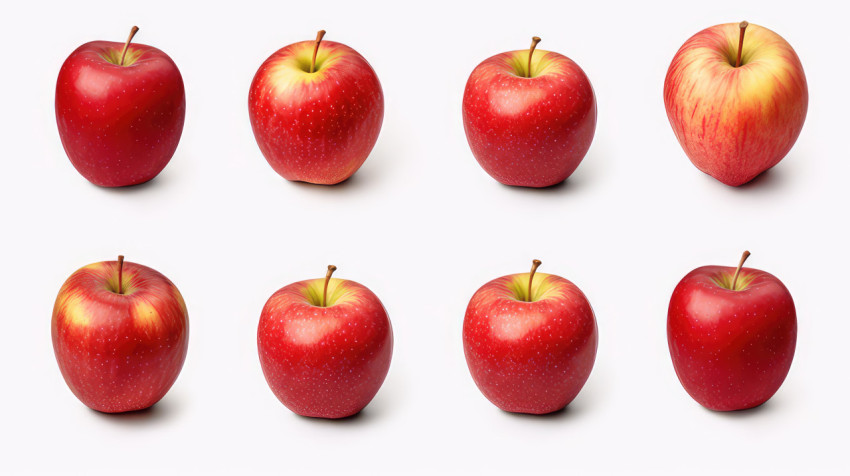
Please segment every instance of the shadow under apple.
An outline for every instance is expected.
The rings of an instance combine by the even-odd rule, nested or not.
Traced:
[[[599,177],[599,170],[604,156],[599,155],[592,150],[579,166],[568,178],[561,182],[550,186],[537,188],[531,187],[516,186],[500,184],[502,188],[519,193],[548,195],[566,195],[575,194],[590,186],[588,185]]]
[[[368,184],[368,180],[361,177],[362,168],[347,179],[336,184],[329,185],[298,181],[289,181],[281,177],[280,179],[288,184],[293,184],[297,187],[302,189],[319,193],[350,193],[357,190],[364,189]]]
[[[773,194],[780,192],[787,192],[792,185],[792,177],[799,174],[794,174],[794,165],[804,158],[789,156],[773,167],[763,172],[757,176],[751,181],[736,187],[722,186],[732,189],[733,193],[760,194],[758,193]],[[706,174],[706,178],[718,182]]]
[[[378,412],[376,412],[368,406],[356,414],[346,417],[333,419],[317,417],[313,417],[294,414],[298,419],[318,425],[347,426],[360,426],[368,424],[375,419]]]
[[[759,192],[772,192],[780,189],[786,182],[782,168],[778,165],[761,173],[751,181],[737,187],[732,187],[736,191],[743,191],[748,193]]]
[[[175,399],[167,397],[152,406],[145,409],[134,411],[118,413],[106,413],[95,410],[88,410],[100,419],[119,426],[147,426],[165,422],[174,418],[177,414],[179,405],[175,403]]]
[[[778,407],[776,403],[771,398],[768,401],[758,406],[749,409],[729,411],[718,411],[712,410],[702,407],[704,411],[717,415],[722,418],[731,419],[752,419],[761,417],[765,417],[776,412]]]
[[[114,194],[127,194],[158,193],[158,191],[173,184],[174,171],[169,171],[169,167],[167,167],[156,176],[146,182],[141,183],[134,185],[119,187],[103,187],[93,184],[89,184],[93,187]]]
[[[553,421],[559,421],[574,420],[588,414],[590,409],[588,403],[591,402],[598,402],[598,399],[593,395],[588,393],[586,387],[576,398],[565,407],[561,409],[551,413],[539,415],[535,414],[517,413],[502,411],[502,413],[509,415],[514,418],[521,419],[535,420],[548,422]]]

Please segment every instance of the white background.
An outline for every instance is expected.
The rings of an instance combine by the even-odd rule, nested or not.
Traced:
[[[434,472],[587,474],[593,472],[743,474],[847,471],[847,423],[847,277],[848,123],[846,5],[819,1],[603,2],[456,2],[285,1],[212,3],[80,1],[49,4],[22,2],[4,6],[0,27],[0,135],[2,220],[0,448],[0,473],[63,472],[83,474],[261,472],[282,474]],[[792,43],[805,66],[810,94],[809,116],[797,144],[783,162],[750,185],[732,189],[700,173],[686,159],[667,122],[661,93],[665,72],[678,47],[691,35],[713,24],[745,20],[771,28]],[[86,409],[67,389],[53,357],[49,325],[54,298],[63,281],[78,267],[121,254],[161,271],[176,283],[187,301],[191,325],[189,352],[183,372],[168,395],[149,412],[107,417]],[[183,138],[171,164],[151,184],[113,191],[92,186],[69,165],[57,133],[53,108],[55,81],[62,62],[78,45],[91,40],[123,41],[133,23],[142,28],[135,40],[161,48],[175,60],[185,80],[188,107]],[[775,274],[789,287],[798,308],[798,352],[786,382],[773,399],[757,410],[728,414],[709,412],[691,400],[678,383],[668,355],[665,326],[668,300],[677,281],[693,268],[709,264],[734,265],[745,247],[753,252],[749,265]],[[532,257],[543,260],[541,271],[562,275],[582,287],[595,309],[600,330],[599,357],[586,387],[565,412],[543,418],[503,414],[480,394],[468,374],[462,350],[461,324],[468,299],[486,280],[527,269]],[[373,154],[352,180],[333,188],[290,183],[275,174],[258,151],[247,117],[247,93],[256,68],[278,47],[314,37],[319,28],[362,53],[377,71],[387,99],[384,126]],[[277,401],[264,382],[256,352],[256,326],[263,303],[275,290],[293,281],[322,276],[328,263],[339,265],[338,276],[366,284],[385,302],[395,329],[395,352],[387,381],[360,417],[335,422],[298,418]],[[477,63],[498,52],[526,48],[533,34],[544,38],[540,47],[570,56],[586,71],[597,93],[599,120],[595,140],[584,162],[565,184],[547,191],[502,187],[478,167],[466,144],[459,108],[466,79]]]

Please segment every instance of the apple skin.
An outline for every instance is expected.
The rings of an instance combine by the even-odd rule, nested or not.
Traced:
[[[798,138],[806,117],[808,102],[807,82],[801,63],[792,47],[780,36],[768,29],[752,24],[747,27],[742,52],[742,66],[735,68],[740,31],[739,24],[730,23],[711,27],[694,35],[677,52],[668,70],[664,85],[664,101],[669,121],[678,140],[689,158],[698,169],[727,185],[739,187],[777,164],[786,156]]]
[[[384,111],[384,97],[378,77],[368,62],[358,53],[346,45],[330,41],[322,41],[318,51],[315,73],[309,72],[315,41],[303,41],[282,48],[270,56],[261,66],[254,77],[249,94],[249,112],[251,125],[260,150],[274,170],[288,180],[330,185],[341,182],[352,176],[365,161],[376,143],[381,128]]]
[[[257,335],[258,354],[263,372],[273,393],[286,407],[298,415],[334,419],[349,417],[358,413],[374,398],[388,373],[393,349],[393,332],[387,313],[378,297],[367,288],[353,281],[334,279],[329,281],[327,307],[320,306],[324,279],[300,281],[284,287],[272,295],[265,305],[261,314]]]
[[[123,268],[123,294],[117,294],[118,266],[116,260],[91,264],[78,270],[69,277],[62,287],[55,302],[51,326],[55,356],[64,379],[75,396],[88,407],[101,412],[116,413],[145,409],[157,403],[169,390],[179,375],[187,353],[188,341],[188,314],[181,294],[171,281],[157,271],[142,265],[125,262]]]
[[[788,374],[795,351],[797,328],[795,307],[789,291],[776,277],[763,271],[742,267],[737,292],[730,289],[735,267],[705,266],[694,270],[684,277],[674,290],[669,306],[667,328],[669,348],[676,373],[685,390],[699,403],[709,409],[719,411],[743,410],[761,405],[774,395]]]
[[[170,161],[179,143],[185,119],[185,96],[183,80],[177,66],[165,53],[154,47],[136,43],[130,45],[124,67],[119,64],[123,43],[96,41],[79,46],[66,60],[60,70],[56,86],[55,109],[59,134],[66,153],[76,170],[92,183],[105,187],[118,187],[134,185],[149,181],[159,174]]]
[[[488,282],[474,294],[467,308],[463,326],[463,344],[467,363],[474,381],[485,397],[502,410],[516,413],[545,414],[557,411],[568,405],[577,395],[590,375],[596,356],[598,336],[594,313],[586,297],[572,282],[558,276],[541,273],[535,274],[532,291],[535,302],[525,302],[529,272],[502,277]]]
[[[506,185],[529,187],[547,187],[563,182],[573,173],[587,153],[595,133],[597,108],[593,89],[586,75],[578,65],[563,55],[538,49],[533,52],[532,65],[533,78],[526,78],[528,50],[513,51],[496,55],[484,61],[474,69],[467,82],[462,103],[464,130],[473,155],[486,172],[499,182]]]

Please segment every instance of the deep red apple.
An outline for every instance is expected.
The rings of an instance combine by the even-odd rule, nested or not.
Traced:
[[[529,50],[511,51],[494,56],[479,64],[469,77],[464,94],[462,107],[465,132],[473,154],[484,170],[499,182],[508,185],[531,187],[547,187],[563,182],[573,173],[588,151],[595,132],[597,113],[595,96],[588,78],[579,66],[568,58],[557,53],[535,49],[540,39],[535,37]]]
[[[289,45],[272,54],[261,66],[254,77],[249,94],[249,115],[255,137],[262,153],[275,171],[288,180],[324,184],[335,184],[346,180],[360,168],[376,143],[382,124],[384,108],[383,92],[377,76],[367,61],[358,53],[346,45],[329,41],[321,42],[325,31],[320,31],[315,41],[305,41]]]
[[[695,34],[677,52],[666,75],[664,86],[664,101],[670,124],[686,154],[698,169],[727,185],[736,186],[749,182],[764,171],[778,164],[793,146],[801,131],[807,114],[808,95],[806,78],[800,61],[793,48],[781,36],[766,28],[743,22],[717,25]]]
[[[669,348],[676,373],[685,390],[700,404],[712,410],[725,411],[748,409],[762,404],[774,395],[788,374],[795,351],[797,328],[796,313],[791,295],[779,279],[763,271],[742,267],[750,252],[745,252],[737,268],[714,266],[707,266],[695,269],[683,278],[674,290],[669,306],[667,330]]]
[[[546,414],[562,409],[576,397],[590,375],[595,360],[598,337],[594,313],[586,297],[573,283],[559,276],[535,273],[540,262],[535,259],[531,272],[505,276],[488,282],[474,294],[467,308],[463,326],[463,341],[466,360],[474,381],[485,397],[501,409],[510,412],[537,414]]]
[[[101,41],[86,43],[75,50],[66,60],[59,73],[56,90],[55,107],[60,138],[70,161],[80,174],[96,185],[107,187],[129,186],[149,181],[161,172],[171,159],[178,145],[182,132],[185,114],[185,93],[181,75],[175,63],[163,52],[151,46],[130,43],[138,28],[134,26],[126,44]]]
[[[287,408],[302,416],[329,418],[344,418],[358,413],[373,399],[387,375],[392,355],[393,341],[392,328],[386,311],[377,296],[367,288],[355,282],[330,278],[336,267],[330,265],[325,279],[314,279],[297,282],[284,287],[272,295],[265,305],[260,318],[257,335],[258,351],[263,372],[272,391]]]
[[[171,281],[155,270],[135,263],[125,262],[121,256],[117,261],[100,262],[83,267],[70,276],[60,290],[55,303],[51,327],[55,355],[63,377],[73,393],[87,406],[98,411],[110,413],[133,411],[148,408],[160,400],[175,382],[186,357],[188,341],[188,320],[186,306],[180,293]]]

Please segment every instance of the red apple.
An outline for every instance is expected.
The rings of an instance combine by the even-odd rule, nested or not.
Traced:
[[[329,266],[326,278],[301,281],[286,286],[274,293],[265,305],[260,318],[257,336],[259,357],[263,372],[272,391],[285,406],[299,415],[334,419],[347,417],[358,413],[373,399],[387,375],[392,355],[393,333],[387,313],[378,297],[367,288],[355,282],[330,278],[336,267]]]
[[[356,172],[365,161],[376,142],[382,125],[384,106],[383,92],[377,76],[367,61],[357,52],[344,44],[321,40],[325,32],[321,30],[315,41],[303,41],[282,48],[269,57],[261,66],[254,77],[249,94],[249,114],[254,134],[261,151],[274,170],[288,180],[324,184],[335,184],[346,180]]]
[[[467,308],[463,326],[463,341],[466,360],[474,381],[485,397],[502,410],[519,413],[546,414],[562,409],[576,397],[590,375],[595,360],[598,337],[594,313],[586,297],[572,282],[558,276],[545,274],[535,274],[539,261],[535,259],[531,272],[505,276],[488,282],[474,294]]]
[[[183,81],[177,66],[165,53],[151,46],[130,43],[138,28],[134,27],[126,44],[101,41],[86,43],[75,50],[67,59],[60,70],[57,82],[55,106],[59,134],[66,153],[76,170],[93,184],[106,187],[129,186],[149,181],[159,174],[172,158],[181,137],[185,114],[185,97]]]
[[[779,279],[763,271],[742,267],[750,252],[745,252],[737,269],[731,267],[709,266],[697,268],[684,277],[674,290],[669,306],[667,330],[669,348],[676,373],[685,390],[700,404],[712,410],[725,411],[748,409],[760,405],[773,396],[787,376],[794,356],[797,332],[796,313],[791,295]]]
[[[547,187],[563,182],[573,173],[588,151],[595,132],[597,112],[596,102],[592,86],[582,69],[570,59],[557,53],[539,50],[534,54],[539,38],[535,37],[529,50],[512,51],[493,56],[477,66],[470,76],[464,93],[462,110],[465,132],[473,154],[484,170],[499,182],[508,185],[531,187]]]
[[[140,410],[152,406],[165,395],[177,378],[186,357],[188,341],[188,320],[186,306],[180,293],[171,281],[155,270],[138,264],[126,262],[119,255],[119,260],[95,263],[79,269],[69,277],[60,290],[55,303],[51,327],[55,355],[63,377],[73,393],[87,406],[98,411],[112,413]]]
[[[792,47],[780,36],[768,29],[744,22],[713,26],[694,35],[679,49],[668,70],[664,86],[664,99],[668,117],[675,134],[688,157],[698,169],[727,185],[738,186],[750,181],[782,160],[793,146],[804,124],[808,102],[807,83],[801,63]]]

